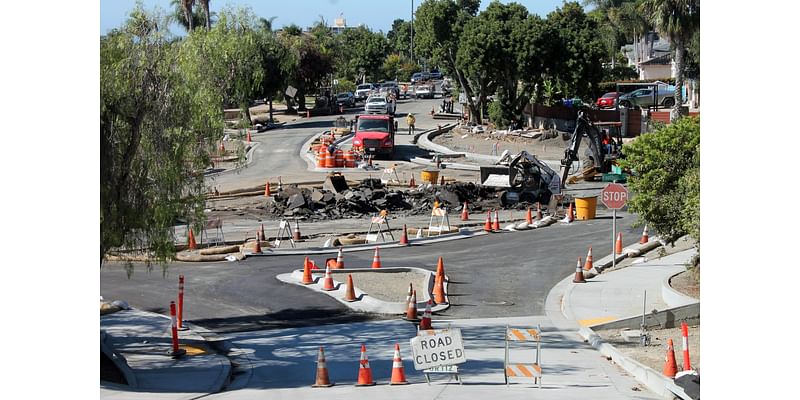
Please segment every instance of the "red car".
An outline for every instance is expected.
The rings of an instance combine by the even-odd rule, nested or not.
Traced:
[[[602,109],[605,108],[616,108],[616,103],[618,99],[621,94],[620,92],[610,92],[605,94],[601,97],[597,99],[596,104],[597,107]]]

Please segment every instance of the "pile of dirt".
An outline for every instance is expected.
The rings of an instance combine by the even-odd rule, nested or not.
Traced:
[[[517,154],[523,150],[535,155],[538,159],[549,160],[558,160],[562,158],[571,136],[570,132],[552,131],[548,130],[542,131],[535,130],[527,131],[515,131],[509,132],[502,130],[475,129],[475,127],[458,127],[449,133],[438,136],[433,139],[434,143],[448,147],[453,150],[483,154],[502,154],[506,149],[512,154]]]
[[[625,355],[659,372],[663,371],[665,357],[667,350],[667,340],[672,339],[677,363],[679,367],[683,365],[682,352],[682,340],[681,329],[679,327],[666,329],[652,329],[647,331],[651,337],[651,342],[649,346],[641,347],[638,342],[629,342],[624,339],[620,329],[595,331],[604,341],[612,345]],[[700,367],[700,325],[695,326],[689,326],[689,333],[688,340],[691,366],[698,371]]]

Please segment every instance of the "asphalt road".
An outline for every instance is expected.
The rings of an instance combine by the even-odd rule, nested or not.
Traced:
[[[382,250],[381,255],[384,266],[413,266],[435,270],[438,257],[442,256],[451,285],[449,290],[452,306],[438,315],[453,318],[476,318],[508,316],[543,315],[546,295],[557,282],[574,272],[577,257],[585,258],[588,246],[593,246],[594,257],[599,258],[611,252],[611,217],[600,214],[598,219],[566,225],[556,224],[544,229],[505,234],[497,234],[424,246]],[[327,296],[278,281],[274,276],[302,267],[302,256],[252,257],[241,262],[225,263],[174,263],[169,266],[164,277],[159,266],[148,273],[144,265],[136,265],[132,276],[129,280],[121,263],[109,263],[100,270],[101,294],[107,299],[124,299],[137,308],[164,313],[176,294],[178,274],[186,275],[186,320],[216,331],[223,332],[310,325],[388,317],[353,313]],[[640,228],[630,229],[636,217],[620,211],[617,225],[626,245],[639,240]],[[370,265],[372,252],[347,253],[349,265]]]

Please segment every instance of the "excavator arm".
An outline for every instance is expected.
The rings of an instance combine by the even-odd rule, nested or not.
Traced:
[[[601,142],[600,134],[588,118],[583,111],[579,111],[575,129],[572,135],[569,146],[565,150],[564,158],[561,161],[561,179],[562,187],[566,185],[566,181],[573,162],[581,160],[578,155],[583,136],[586,135],[588,140],[589,152],[588,156],[593,162],[595,167],[601,167],[605,162],[605,156]]]

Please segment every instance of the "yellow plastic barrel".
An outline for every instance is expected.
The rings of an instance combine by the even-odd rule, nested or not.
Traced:
[[[596,216],[597,201],[597,197],[596,196],[592,197],[575,198],[576,212],[576,218],[579,220],[585,220],[594,219]]]
[[[425,182],[433,184],[437,184],[438,177],[439,171],[437,170],[423,170],[421,173],[421,178],[423,182]]]

